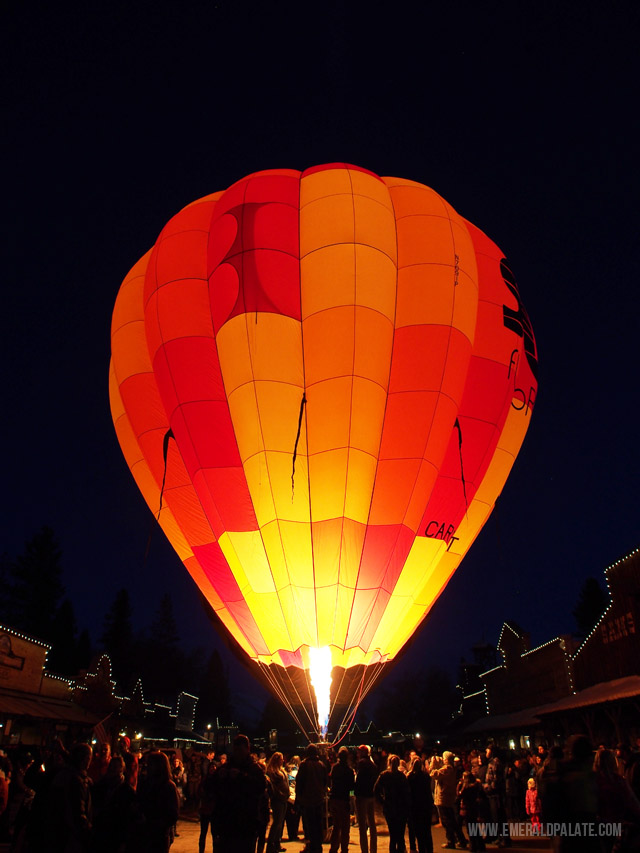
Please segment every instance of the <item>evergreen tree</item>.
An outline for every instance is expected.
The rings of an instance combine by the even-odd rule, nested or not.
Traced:
[[[93,653],[92,644],[88,630],[86,628],[81,631],[78,639],[77,648],[77,663],[78,671],[88,669],[90,665]]]
[[[113,603],[105,616],[102,635],[100,639],[101,645],[111,658],[113,677],[123,690],[128,691],[133,687],[133,679],[136,668],[135,649],[131,617],[132,613],[129,594],[127,590],[123,588],[117,592]]]
[[[69,599],[65,599],[53,617],[50,640],[52,647],[47,660],[47,669],[53,672],[71,676],[76,675],[78,670],[78,651],[76,638],[77,628],[73,606]]]
[[[11,626],[23,631],[30,636],[50,642],[53,637],[53,622],[65,589],[62,583],[61,551],[53,530],[45,526],[26,544],[25,552],[16,559],[11,568],[9,619]]]
[[[208,723],[215,724],[216,718],[221,725],[230,724],[232,720],[231,697],[227,673],[225,669],[219,652],[215,649],[210,656],[196,693],[199,697],[196,713],[196,730],[203,731]]]
[[[576,623],[578,635],[584,637],[588,635],[597,623],[609,604],[609,599],[596,578],[590,576],[585,581],[581,589],[577,604],[573,612]]]
[[[141,670],[146,692],[155,698],[171,703],[175,701],[179,692],[186,687],[187,661],[179,646],[179,637],[170,596],[165,593],[160,602],[159,608],[151,625],[148,639],[140,639],[141,659]]]
[[[5,552],[0,555],[0,623],[10,627],[12,626],[10,577],[12,577],[13,569],[13,564],[8,554]]]
[[[434,665],[425,671],[412,672],[399,678],[392,683],[387,682],[386,686],[381,690],[374,717],[375,724],[388,731],[419,732],[431,736],[442,733],[451,721],[452,714],[459,702],[453,683],[447,672]]]
[[[296,730],[297,724],[287,709],[280,700],[270,696],[265,704],[258,728],[261,733],[265,733],[274,728],[283,731],[291,732]],[[307,718],[304,716],[301,719],[303,725]]]
[[[150,629],[150,638],[159,650],[168,651],[173,651],[178,648],[179,640],[177,625],[174,618],[172,601],[169,595],[165,593],[160,602],[159,608]]]

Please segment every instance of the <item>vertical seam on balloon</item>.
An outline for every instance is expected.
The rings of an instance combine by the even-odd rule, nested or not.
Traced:
[[[362,566],[362,562],[365,551],[374,496],[380,458],[380,451],[383,437],[390,392],[390,382],[395,341],[398,295],[399,259],[397,222],[395,214],[395,208],[389,186],[383,181],[388,193],[390,204],[393,212],[396,248],[396,257],[395,261],[396,277],[393,325],[393,334],[391,344],[391,351],[389,355],[389,366],[384,413],[382,420],[378,445],[378,452],[376,458],[376,471],[372,486],[369,507],[356,579],[345,639],[345,645],[342,652],[346,652],[347,639],[350,633],[352,620],[358,589],[358,583]],[[376,596],[361,632],[359,638],[364,634],[377,600]]]
[[[311,554],[311,564],[313,577],[315,624],[316,647],[318,643],[318,622],[315,563],[313,519],[312,513],[310,461],[309,444],[308,419],[309,407],[307,403],[304,408],[305,433],[307,446],[306,460],[307,468],[307,487],[309,511],[309,534]],[[301,173],[299,185],[298,224],[298,246],[300,291],[301,309],[300,313],[303,385],[303,393],[306,397],[306,376],[304,334],[305,319],[302,307],[302,276],[301,253],[301,209],[301,195],[303,174]],[[305,667],[305,675],[309,676]]]
[[[353,266],[353,336],[350,403],[347,439],[347,454],[345,470],[345,478],[341,521],[340,526],[338,561],[333,624],[331,631],[332,645],[335,645],[335,637],[340,587],[345,527],[345,521],[347,494],[349,486],[349,469],[351,457],[351,434],[353,415],[354,380],[355,366],[356,342],[356,324],[357,264],[356,233],[356,215],[352,176],[350,170],[346,168],[350,186],[353,233],[352,251]]]
[[[307,445],[306,461],[307,467],[307,489],[309,509],[309,534],[311,554],[311,563],[313,578],[313,583],[316,647],[319,646],[318,611],[315,563],[311,494],[310,459],[308,437],[308,415],[309,407],[305,404],[304,411],[305,430]],[[302,172],[299,184],[298,220],[298,253],[300,292],[300,311],[303,387],[303,399],[306,399],[306,380],[304,334],[304,316],[302,308],[302,278],[301,255],[301,194]],[[312,707],[313,703],[309,672],[307,668],[303,666],[303,672]]]
[[[304,317],[302,307],[302,279],[301,256],[301,194],[303,173],[300,171],[298,179],[298,281],[300,293],[300,337],[302,372],[303,399],[306,399],[306,380],[304,334]],[[314,603],[316,644],[318,636],[317,603],[315,588],[315,570],[313,536],[311,504],[311,486],[309,460],[308,433],[308,403],[305,402],[303,415],[304,419],[306,446],[307,486],[309,519],[308,524],[308,529],[314,592]],[[280,532],[283,551],[288,574],[290,579],[292,602],[299,617],[301,612],[297,597],[298,588],[291,579],[286,552],[282,540],[282,532],[278,518],[278,528]],[[308,673],[303,667],[307,681],[307,686],[309,690]],[[303,618],[299,621],[304,625],[306,614],[302,613]],[[305,634],[309,633],[305,628]]]
[[[242,295],[245,323],[245,328],[247,339],[247,347],[253,380],[251,384],[253,389],[261,441],[263,449],[271,499],[275,510],[276,503],[268,461],[261,416],[258,400],[255,370],[251,350],[248,326],[250,320],[247,310],[244,288],[242,288]],[[265,557],[269,566],[271,576],[276,597],[281,610],[282,618],[286,633],[289,638],[289,644],[293,646],[291,634],[289,625],[285,617],[284,609],[275,581],[268,558],[268,553],[265,544],[261,525],[257,522],[257,531],[259,535]],[[246,202],[246,198],[251,178],[246,183],[243,199],[241,219],[240,236],[242,255],[242,262],[241,266],[242,274],[242,282],[244,282],[244,259],[245,254],[244,247],[244,222]],[[255,323],[257,324],[257,309],[256,311]],[[241,460],[242,469],[244,474],[244,465]],[[288,564],[287,566],[287,574],[289,575]],[[266,642],[265,647],[270,648]],[[260,592],[255,594],[262,595]],[[274,651],[269,653],[273,655]]]

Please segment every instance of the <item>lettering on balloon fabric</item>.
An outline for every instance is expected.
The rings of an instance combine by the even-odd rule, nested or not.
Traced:
[[[504,283],[517,302],[517,310],[514,310],[503,304],[503,322],[505,327],[523,339],[525,356],[533,377],[537,380],[537,370],[538,366],[536,350],[532,327],[529,317],[521,301],[515,277],[503,258],[500,263],[500,268]],[[535,387],[531,385],[528,394],[522,388],[514,388],[515,401],[511,403],[516,410],[525,409],[525,415],[532,409],[535,401],[536,392]],[[508,376],[511,376],[512,366],[517,371],[519,356],[518,349],[513,350],[511,357]]]
[[[432,519],[427,525],[425,532],[425,537],[440,539],[447,543],[447,551],[449,550],[454,541],[458,541],[459,537],[453,536],[455,529],[455,525],[449,523],[448,525],[444,522],[440,522]]]

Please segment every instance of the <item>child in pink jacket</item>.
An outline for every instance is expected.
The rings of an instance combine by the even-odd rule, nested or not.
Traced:
[[[529,778],[528,783],[528,789],[526,793],[526,813],[530,816],[532,825],[535,832],[540,832],[541,801],[536,786],[536,780],[533,778]]]

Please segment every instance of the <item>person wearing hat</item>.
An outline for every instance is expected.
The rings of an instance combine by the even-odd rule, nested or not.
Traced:
[[[442,757],[442,767],[437,767],[438,762],[432,759],[430,769],[430,775],[435,781],[434,802],[437,808],[441,823],[445,831],[446,841],[443,847],[455,850],[456,840],[463,849],[469,846],[456,817],[455,806],[457,782],[457,776],[454,764],[454,753],[445,750]]]

